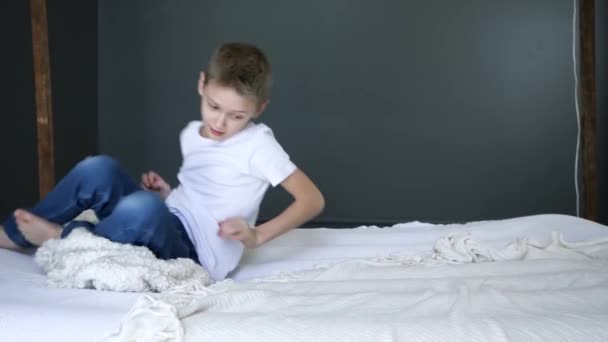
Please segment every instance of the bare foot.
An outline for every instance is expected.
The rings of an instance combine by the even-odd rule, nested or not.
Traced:
[[[22,209],[17,209],[14,214],[18,227],[26,239],[31,243],[38,246],[48,240],[55,238],[59,238],[61,235],[62,227],[59,225],[46,220]]]
[[[5,231],[3,226],[0,226],[0,248],[8,249],[18,251],[24,250],[22,248],[17,245],[9,238],[8,237]]]

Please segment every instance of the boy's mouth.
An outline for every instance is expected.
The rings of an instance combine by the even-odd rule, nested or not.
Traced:
[[[212,135],[220,137],[218,136],[220,136],[224,134],[225,133],[214,129],[210,127],[209,126],[209,130]]]

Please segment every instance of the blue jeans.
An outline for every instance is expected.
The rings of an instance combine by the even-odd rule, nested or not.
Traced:
[[[62,225],[67,224],[62,232],[62,237],[67,236],[75,227],[86,226],[93,234],[104,237],[112,241],[148,247],[158,258],[169,259],[181,257],[190,258],[198,263],[198,258],[195,249],[178,217],[172,214],[158,194],[143,190],[128,174],[115,159],[105,156],[88,157],[76,165],[55,187],[44,199],[28,211],[53,223]],[[3,224],[7,236],[20,247],[33,247],[18,229],[13,214]],[[100,222],[94,226],[87,222],[71,221],[85,209],[93,209]]]

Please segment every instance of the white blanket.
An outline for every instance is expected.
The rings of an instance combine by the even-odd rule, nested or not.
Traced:
[[[202,287],[210,283],[208,273],[201,267],[189,259],[158,260],[148,248],[116,243],[94,235],[84,229],[80,228],[70,233],[65,239],[55,239],[45,242],[38,250],[35,257],[37,262],[47,274],[49,285],[55,287],[89,288],[103,290],[138,292],[163,292],[186,286]]]
[[[541,245],[521,239],[498,251],[462,232],[446,235],[435,243],[432,253],[416,256],[397,255],[347,261],[307,271],[280,274],[276,276],[238,283],[225,281],[206,288],[191,287],[178,292],[142,297],[131,310],[116,333],[109,337],[109,341],[346,341],[594,341],[608,341],[608,269],[605,257],[608,251],[608,239],[569,244],[555,233],[549,244]]]

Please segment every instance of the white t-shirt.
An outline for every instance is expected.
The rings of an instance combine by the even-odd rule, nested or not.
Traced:
[[[207,269],[213,279],[221,280],[238,265],[244,249],[240,242],[221,238],[217,235],[219,228],[218,223],[226,219],[238,217],[245,219],[251,226],[255,225],[261,202],[269,185],[275,186],[279,184],[295,171],[296,167],[274,137],[271,129],[267,125],[251,123],[240,132],[222,142],[200,136],[202,121],[192,121],[181,131],[180,142],[183,162],[178,174],[179,186],[172,190],[166,201],[171,211],[180,218],[197,251],[201,265]]]

